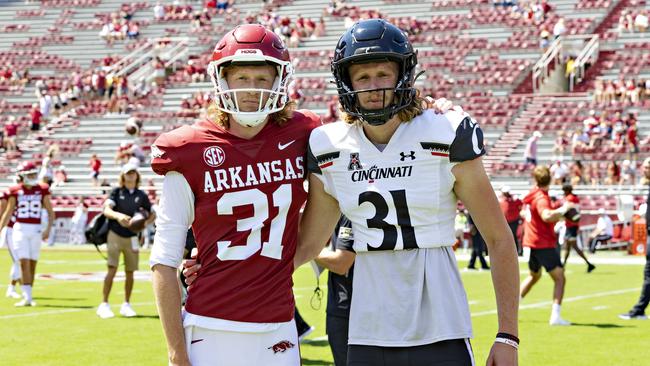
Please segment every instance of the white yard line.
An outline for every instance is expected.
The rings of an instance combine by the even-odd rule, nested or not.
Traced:
[[[618,295],[631,292],[638,292],[640,288],[636,287],[632,288],[610,291],[602,292],[566,298],[563,299],[563,303],[568,302],[573,302],[593,298],[610,296],[614,295]],[[533,309],[536,308],[550,307],[553,301],[544,301],[536,303],[520,305],[519,310]],[[497,314],[497,309],[485,311],[472,313],[471,316],[474,317]]]
[[[91,311],[95,311],[96,309],[94,306],[93,308],[73,309],[65,309],[44,311],[40,311],[28,313],[15,314],[5,315],[0,316],[0,319],[11,319],[16,318],[31,317],[43,315],[49,315],[67,313],[76,312]],[[145,302],[143,303],[133,303],[130,305],[137,306],[143,306],[154,305],[154,302]],[[112,305],[111,308],[118,308],[122,305]],[[38,308],[38,305],[35,307]]]

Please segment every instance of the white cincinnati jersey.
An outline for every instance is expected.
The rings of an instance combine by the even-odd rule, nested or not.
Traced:
[[[441,115],[426,110],[422,115],[400,125],[382,152],[365,136],[362,126],[338,122],[315,128],[310,137],[309,169],[321,179],[327,192],[338,200],[341,211],[351,220],[355,239],[354,248],[356,252],[380,250],[397,250],[451,246],[455,242],[454,225],[457,199],[453,191],[455,179],[450,169],[458,162],[474,159],[484,153],[482,132],[476,123],[466,115],[454,111]]]
[[[349,344],[391,347],[404,347],[428,344],[444,340],[472,337],[469,307],[453,252],[455,211],[457,199],[453,191],[455,180],[451,170],[456,163],[474,159],[484,154],[482,131],[472,119],[455,111],[440,115],[426,110],[422,115],[400,125],[382,152],[366,138],[362,126],[337,123],[321,126],[311,133],[307,168],[324,183],[325,190],[338,200],[341,211],[351,220],[357,255],[356,260],[349,330]]]

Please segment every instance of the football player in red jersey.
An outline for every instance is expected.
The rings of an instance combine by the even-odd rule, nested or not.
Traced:
[[[32,161],[25,161],[18,166],[17,172],[19,183],[9,188],[8,195],[8,201],[0,222],[0,229],[4,229],[8,224],[15,210],[16,221],[14,226],[12,235],[14,251],[20,261],[23,282],[22,287],[24,299],[16,304],[16,306],[34,306],[35,304],[32,300],[32,288],[36,266],[40,253],[41,241],[48,239],[52,223],[54,219],[54,214],[50,200],[49,185],[38,182],[38,169]],[[48,212],[47,228],[43,231],[41,224],[41,214],[43,207]]]
[[[298,338],[294,319],[294,302],[292,288],[293,259],[296,247],[299,211],[307,196],[303,185],[305,170],[304,159],[310,130],[321,124],[319,117],[310,111],[294,109],[286,91],[292,72],[288,50],[274,33],[259,25],[243,25],[226,34],[216,47],[208,70],[215,87],[216,107],[208,111],[209,118],[162,135],[154,142],[152,167],[155,172],[165,176],[151,261],[157,304],[168,346],[170,363],[176,365],[226,364],[231,365],[300,365]],[[181,263],[187,229],[191,224],[196,239],[202,276],[192,285],[182,317],[176,270]]]

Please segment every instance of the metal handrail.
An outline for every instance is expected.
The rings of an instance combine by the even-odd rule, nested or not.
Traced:
[[[536,92],[539,87],[545,78],[549,77],[549,65],[558,58],[562,47],[562,37],[557,37],[551,44],[547,50],[536,63],[533,67],[532,76],[533,92]]]
[[[594,34],[586,45],[582,50],[574,62],[574,66],[573,70],[570,75],[569,91],[573,91],[574,86],[581,81],[584,77],[585,70],[585,66],[588,62],[593,65],[598,59],[599,45],[599,34]]]

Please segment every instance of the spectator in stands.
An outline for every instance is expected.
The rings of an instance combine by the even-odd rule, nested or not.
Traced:
[[[636,116],[632,113],[629,113],[626,123],[627,124],[626,133],[626,138],[628,146],[628,152],[631,160],[636,160],[636,156],[639,151],[639,146],[637,133],[638,129]]]
[[[40,130],[41,121],[43,116],[37,103],[33,103],[35,104],[32,104],[32,108],[30,111],[31,126],[30,129],[32,132],[36,132]]]
[[[643,274],[644,278],[639,299],[632,309],[626,313],[619,315],[620,318],[625,320],[636,319],[647,319],[645,311],[650,301],[650,252],[646,250],[646,261]],[[642,166],[644,179],[647,185],[650,180],[650,158],[646,158],[643,162]],[[650,248],[650,225],[646,225],[647,239],[647,247]],[[647,209],[645,215],[646,223],[650,223],[650,209]],[[647,196],[646,203],[650,205],[650,190]]]
[[[96,154],[92,154],[88,165],[90,166],[91,172],[90,174],[93,185],[94,186],[99,186],[100,180],[99,182],[99,177],[102,163],[100,159],[98,158]]]
[[[52,91],[48,91],[39,99],[40,110],[42,117],[47,118],[48,118],[53,105],[52,94],[51,96]]]
[[[154,221],[156,216],[151,210],[151,204],[146,193],[139,189],[140,177],[137,166],[127,164],[122,169],[119,178],[119,187],[114,189],[105,203],[103,213],[109,221],[109,230],[107,243],[108,251],[108,271],[104,280],[103,293],[103,300],[97,310],[97,315],[104,319],[113,317],[114,315],[108,303],[110,293],[119,262],[120,253],[124,255],[126,281],[125,282],[125,300],[120,309],[120,314],[126,317],[132,317],[137,315],[130,305],[130,301],[134,280],[134,273],[138,268],[138,260],[139,246],[138,233],[129,229],[131,225],[131,219],[137,216],[146,217],[145,226]]]
[[[634,27],[637,32],[644,33],[647,29],[649,25],[649,21],[648,17],[647,12],[646,10],[643,10],[637,14],[634,20]]]
[[[517,251],[519,256],[523,255],[522,248],[518,238],[517,232],[521,218],[520,213],[522,209],[523,205],[522,201],[511,194],[511,190],[509,186],[503,186],[501,189],[500,206],[503,213],[509,226],[515,241]]]
[[[540,36],[539,47],[545,52],[550,45],[551,41],[550,37],[550,33],[547,29],[543,28],[541,29]]]
[[[565,222],[566,229],[564,239],[565,253],[563,261],[563,266],[565,269],[572,247],[585,262],[587,265],[587,272],[590,273],[596,268],[592,263],[590,263],[582,250],[577,244],[579,233],[579,221],[575,221],[568,219]],[[579,207],[580,201],[578,197],[572,193],[573,187],[571,184],[565,184],[561,187],[564,193],[564,201],[567,202],[573,203],[577,213],[579,214]]]
[[[129,22],[127,28],[127,37],[132,40],[138,39],[140,34],[139,25],[135,22]]]
[[[621,34],[625,32],[633,32],[633,27],[634,21],[632,16],[628,10],[623,10],[625,11],[622,11],[618,21],[617,31],[618,29],[619,34]]]
[[[574,156],[580,151],[581,151],[587,147],[590,141],[588,134],[586,132],[584,127],[580,127],[575,130],[573,134],[571,139],[571,143],[572,155]]]
[[[60,165],[56,168],[54,168],[53,180],[52,187],[59,187],[64,185],[67,181],[67,173],[64,165]]]
[[[596,227],[589,236],[590,240],[589,248],[591,253],[595,253],[597,248],[598,244],[604,244],[608,242],[613,236],[614,226],[612,220],[606,212],[602,207],[598,209],[598,215],[599,215]]]
[[[312,39],[316,39],[321,37],[325,35],[326,31],[326,25],[325,21],[323,17],[320,17],[318,23],[317,23],[311,36]]]
[[[42,182],[51,185],[53,181],[54,176],[53,163],[54,157],[58,154],[59,148],[58,144],[53,144],[48,147],[47,151],[43,160],[42,161],[38,176],[38,179]]]
[[[558,159],[551,165],[550,170],[552,177],[552,184],[560,185],[564,183],[569,175],[569,168],[562,160]]]
[[[621,178],[619,182],[620,185],[634,185],[636,181],[636,170],[635,163],[633,163],[627,159],[622,162],[621,168]]]
[[[556,138],[554,142],[553,151],[553,158],[556,159],[561,159],[564,155],[567,143],[568,143],[566,135],[566,130],[562,129],[556,133]]]
[[[620,169],[618,165],[615,161],[612,161],[607,164],[606,172],[606,176],[604,180],[603,184],[608,185],[615,185],[619,183],[620,179]]]
[[[19,125],[16,121],[14,116],[8,116],[8,120],[4,126],[5,137],[4,140],[4,146],[6,151],[14,151],[18,150],[16,142],[16,138],[18,131]]]
[[[604,85],[602,80],[598,79],[595,80],[594,88],[593,101],[598,104],[603,104]]]
[[[335,229],[330,242],[330,248],[324,248],[315,260],[320,266],[328,269],[328,294],[326,314],[326,331],[335,366],[345,366],[347,361],[348,335],[348,328],[350,312],[355,254],[353,247],[354,242],[350,220],[342,216]]]
[[[586,184],[586,182],[584,177],[585,171],[584,173],[584,168],[580,160],[576,160],[571,164],[570,171],[570,184],[574,185]]]
[[[157,2],[153,9],[154,17],[155,20],[158,21],[163,20],[165,17],[165,8],[160,1],[158,2]]]
[[[524,158],[528,166],[532,165],[533,167],[537,165],[537,146],[538,140],[542,137],[542,133],[536,130],[532,135],[527,141],[524,153]]]
[[[559,253],[556,249],[557,243],[557,237],[554,231],[554,224],[563,219],[565,213],[572,207],[572,203],[566,202],[559,208],[553,210],[548,192],[551,181],[550,170],[545,166],[536,166],[533,172],[536,185],[524,199],[526,215],[523,243],[524,246],[531,248],[529,263],[529,276],[522,282],[520,290],[521,298],[525,297],[541,277],[541,268],[544,267],[554,281],[554,285],[552,311],[549,323],[553,325],[570,325],[571,323],[563,319],[560,314],[566,279]]]
[[[553,28],[553,34],[555,39],[564,35],[567,31],[564,18],[559,18]]]

